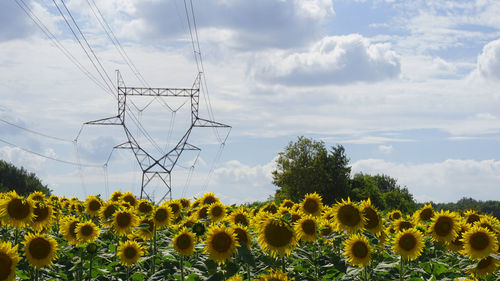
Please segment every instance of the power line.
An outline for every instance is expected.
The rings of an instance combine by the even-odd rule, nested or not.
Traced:
[[[29,129],[22,127],[14,123],[12,123],[3,119],[0,119],[0,121],[17,128],[31,133],[34,134],[48,138],[64,142],[74,142],[71,140],[69,140],[57,137],[52,136],[42,133]]]
[[[2,142],[11,146],[15,147],[24,151],[28,153],[32,154],[48,159],[62,163],[68,164],[76,166],[91,167],[102,167],[102,165],[82,164],[64,160],[59,159],[49,156],[44,155],[40,153],[36,152],[30,150],[14,144],[4,140],[0,138],[0,142]]]

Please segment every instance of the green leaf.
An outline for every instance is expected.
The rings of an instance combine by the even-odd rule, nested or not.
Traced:
[[[214,273],[213,275],[209,276],[209,278],[205,281],[221,281],[225,280],[223,278],[223,274],[219,272]]]
[[[20,270],[19,270],[16,268],[15,270],[16,276],[22,279],[23,280],[30,280],[31,278],[27,275],[26,274],[26,273]]]
[[[255,267],[256,263],[255,264],[255,259],[252,253],[248,248],[245,243],[241,243],[241,246],[237,248],[238,254],[238,255],[242,261],[253,267]]]
[[[147,276],[145,273],[139,272],[134,272],[136,273],[132,274],[131,279],[134,281],[140,281],[144,280]]]

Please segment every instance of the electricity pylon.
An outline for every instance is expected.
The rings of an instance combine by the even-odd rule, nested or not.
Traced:
[[[90,121],[83,124],[89,125],[117,125],[122,126],[128,141],[113,147],[116,149],[131,149],[142,171],[142,178],[140,198],[146,197],[151,201],[153,201],[146,191],[146,187],[155,177],[159,177],[166,187],[166,193],[161,198],[159,202],[161,202],[169,195],[172,200],[171,183],[171,173],[182,153],[186,150],[200,151],[201,149],[187,142],[194,127],[214,127],[231,128],[231,126],[198,117],[199,105],[200,86],[202,73],[198,73],[192,88],[155,88],[133,87],[126,87],[121,76],[119,71],[117,71],[118,113],[116,116]],[[136,139],[126,125],[126,120],[127,96],[164,97],[183,97],[190,98],[191,116],[191,122],[189,127],[182,137],[172,149],[158,158],[154,157],[139,145]]]

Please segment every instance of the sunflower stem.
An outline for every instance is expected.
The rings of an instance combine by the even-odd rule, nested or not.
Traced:
[[[80,259],[79,268],[78,277],[79,275],[79,280],[83,280],[83,258],[82,247],[78,247],[79,249],[79,255]]]
[[[183,261],[183,257],[184,256],[180,255],[180,263],[181,277],[181,281],[184,281],[184,270]]]
[[[93,254],[91,254],[90,257],[89,271],[89,275],[88,280],[92,280],[92,268],[93,258]]]
[[[404,279],[404,265],[403,267],[404,261],[402,255],[400,258],[400,281],[403,281]]]
[[[247,262],[246,266],[248,278],[248,280],[251,280],[251,275],[250,266]]]
[[[155,268],[156,250],[156,224],[154,227],[153,233],[152,250],[153,254],[152,263],[152,274],[156,273],[155,272]]]
[[[35,269],[35,281],[38,281],[39,279],[39,270],[37,269]]]

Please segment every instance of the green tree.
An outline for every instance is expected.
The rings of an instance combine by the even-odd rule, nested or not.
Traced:
[[[286,147],[284,152],[280,152],[276,161],[277,167],[273,172],[273,183],[280,188],[275,193],[275,198],[280,200],[285,198],[297,202],[303,198],[305,194],[315,192],[322,196],[324,204],[332,204],[341,198],[346,198],[349,193],[349,181],[351,168],[347,166],[349,161],[345,155],[345,149],[340,145],[333,147],[330,152],[326,150],[324,142],[311,139],[301,136],[294,142],[290,142]]]
[[[23,167],[19,168],[7,162],[0,160],[0,192],[6,192],[11,190],[15,190],[18,194],[23,195],[28,195],[34,191],[40,191],[48,195],[52,194],[47,185],[43,185],[40,179],[38,179],[34,173],[28,173]]]

